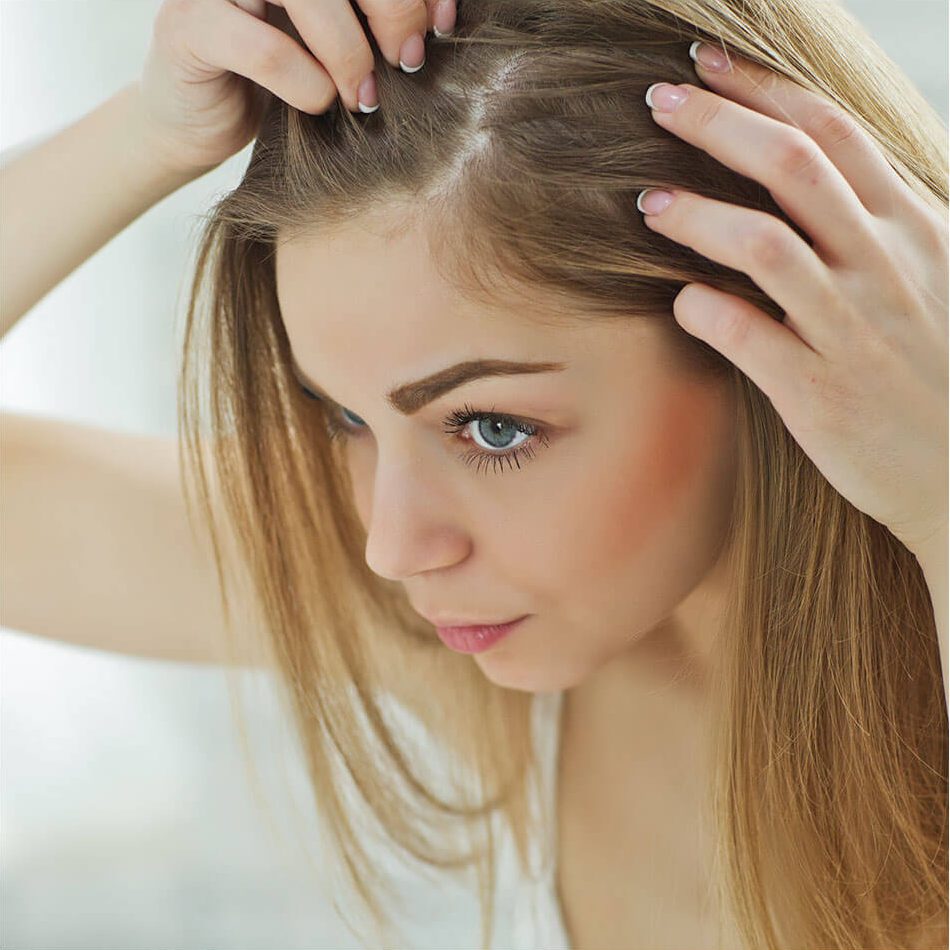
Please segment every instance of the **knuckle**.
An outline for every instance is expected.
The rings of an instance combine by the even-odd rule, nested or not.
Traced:
[[[950,246],[950,231],[946,213],[939,213],[929,205],[923,208],[921,217],[920,232],[925,249],[936,257],[943,259],[947,257]]]
[[[901,357],[906,351],[904,327],[901,322],[892,321],[884,323],[859,325],[853,351],[861,354],[864,368],[871,378],[880,379],[887,378],[888,369],[893,363],[895,357]]]
[[[859,133],[857,122],[845,111],[832,103],[823,102],[809,116],[802,129],[812,140],[828,146],[836,146],[850,139]]]
[[[404,18],[407,19],[420,13],[426,14],[426,5],[424,0],[391,0],[388,7],[393,11],[393,15],[400,19]]]
[[[764,214],[756,217],[740,237],[740,247],[744,258],[750,261],[758,269],[771,269],[781,264],[790,255],[790,230],[783,223],[768,215]]]
[[[152,28],[153,35],[164,38],[175,36],[182,31],[183,25],[189,17],[193,16],[193,10],[203,2],[203,0],[164,0],[155,17]]]
[[[697,128],[704,130],[713,125],[722,110],[723,100],[716,96],[710,95],[705,95],[701,97],[700,103],[693,116],[693,121]]]
[[[321,114],[326,111],[336,102],[337,96],[337,90],[332,81],[328,81],[321,85],[320,92],[312,101],[312,105],[307,110],[314,114]]]
[[[287,60],[287,51],[281,34],[265,33],[257,39],[254,48],[252,68],[256,75],[271,76],[279,73],[285,68]]]
[[[374,67],[373,53],[364,38],[362,42],[347,45],[335,56],[334,71],[355,88]]]
[[[750,322],[748,318],[740,309],[727,307],[717,317],[716,337],[727,347],[730,352],[742,352],[750,331]]]
[[[403,23],[410,19],[418,13],[427,11],[424,0],[386,0],[382,2],[378,1],[372,4],[373,10],[372,16],[373,20],[383,20],[392,22]]]
[[[808,173],[814,173],[823,153],[815,141],[803,132],[794,128],[790,128],[779,136],[774,148],[775,154],[770,164],[780,177],[798,177]]]

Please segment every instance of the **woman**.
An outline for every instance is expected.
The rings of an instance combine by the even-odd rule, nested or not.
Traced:
[[[247,571],[272,661],[283,674],[322,815],[336,838],[355,887],[382,924],[374,891],[384,884],[354,822],[349,780],[403,855],[450,873],[477,868],[484,911],[481,944],[491,941],[494,839],[510,830],[527,870],[529,843],[547,833],[565,937],[576,947],[778,947],[946,946],[946,160],[939,121],[839,8],[816,3],[466,1],[419,60],[418,37],[402,48],[384,11],[287,3],[282,31],[267,22],[275,12],[251,1],[226,5],[165,3],[139,92],[142,128],[170,182],[214,167],[257,135],[245,180],[214,206],[203,237],[186,329],[180,412],[188,475],[195,477],[222,581],[225,527],[237,542],[231,567]],[[536,826],[531,780],[555,763],[533,744],[531,713],[543,696],[564,700],[552,708],[555,759],[556,828]],[[446,746],[446,763],[420,762],[387,713],[380,694],[396,694]],[[344,108],[336,108],[321,54],[327,37],[367,31],[331,73]],[[718,72],[688,58],[708,39],[734,69]],[[422,9],[398,26],[406,34],[432,25],[446,8]]]

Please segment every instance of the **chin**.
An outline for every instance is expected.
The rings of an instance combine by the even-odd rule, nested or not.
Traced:
[[[489,650],[485,653],[472,655],[474,659],[487,679],[499,687],[531,693],[546,693],[569,689],[578,684],[580,677],[571,675],[569,671],[527,665],[520,657],[517,662],[513,656],[492,656],[493,651]]]

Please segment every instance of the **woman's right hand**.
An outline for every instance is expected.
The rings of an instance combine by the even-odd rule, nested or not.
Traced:
[[[350,0],[164,0],[157,14],[140,84],[142,116],[152,143],[169,166],[186,171],[209,171],[246,146],[258,134],[264,99],[262,86],[299,110],[317,115],[326,111],[339,95],[346,108],[359,112],[359,99],[367,106],[376,105],[373,52]],[[452,31],[456,15],[455,0],[358,0],[384,57],[393,67],[416,66],[425,60],[424,35],[434,25],[444,34]],[[305,48],[292,34],[298,35],[306,44]]]

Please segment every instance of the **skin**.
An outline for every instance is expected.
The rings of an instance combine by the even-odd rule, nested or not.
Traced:
[[[702,682],[726,583],[723,545],[735,481],[734,406],[729,389],[678,366],[659,319],[583,320],[544,325],[509,302],[490,308],[466,301],[442,277],[426,253],[424,235],[411,229],[392,239],[381,232],[397,219],[379,211],[378,216],[279,244],[276,261],[278,298],[294,358],[302,374],[349,412],[346,451],[358,512],[367,531],[366,561],[375,573],[404,585],[411,603],[422,615],[495,622],[531,615],[513,634],[471,660],[497,685],[533,692],[597,686],[622,679],[679,684],[691,692]],[[390,388],[465,360],[481,358],[566,362],[562,372],[491,377],[468,382],[407,418],[384,399]],[[479,411],[503,413],[543,426],[549,440],[516,467],[467,466],[461,456],[486,450],[486,423],[469,422],[460,433],[445,433],[442,419],[467,403]],[[506,448],[525,438],[508,428],[495,442]]]
[[[948,226],[945,201],[904,181],[860,121],[829,99],[729,50],[728,60],[722,72],[696,62],[697,73],[710,88],[681,83],[674,104],[659,85],[645,102],[658,125],[744,176],[760,183],[809,237],[807,242],[782,221],[758,211],[678,190],[664,212],[644,215],[644,225],[716,262],[745,273],[782,308],[781,324],[741,299],[699,283],[688,284],[672,304],[677,323],[723,354],[767,396],[790,433],[831,485],[854,506],[883,525],[918,559],[933,603],[946,703],[950,707],[950,637],[948,633],[947,386]]]
[[[355,227],[278,252],[278,286],[297,362],[368,422],[373,433],[349,448],[360,513],[368,530],[367,561],[373,569],[402,583],[421,611],[480,612],[472,592],[480,592],[496,619],[529,611],[533,616],[498,647],[472,658],[493,682],[526,690],[570,689],[560,759],[561,871],[576,870],[577,880],[558,879],[575,945],[605,945],[589,924],[591,910],[641,938],[645,921],[682,919],[684,879],[697,895],[703,882],[681,872],[695,866],[699,829],[681,819],[699,815],[698,718],[688,704],[661,699],[655,683],[703,684],[729,583],[722,550],[735,461],[732,407],[726,389],[696,380],[668,358],[660,323],[637,321],[556,328],[529,323],[510,299],[496,308],[470,307],[441,282],[424,254],[424,239],[387,241]],[[646,226],[752,278],[785,312],[780,324],[743,301],[701,284],[691,284],[673,302],[678,325],[715,347],[764,392],[806,454],[844,498],[889,528],[918,558],[931,590],[947,689],[946,446],[935,434],[946,418],[946,216],[910,192],[863,129],[825,99],[736,56],[734,70],[718,74],[696,67],[715,92],[684,83],[677,108],[665,112],[656,89],[650,113],[660,126],[763,186],[812,239],[809,244],[766,214],[678,191],[665,211],[645,216]],[[381,396],[392,385],[478,355],[571,360],[566,374],[480,381],[449,397],[545,421],[554,437],[524,471],[473,476],[453,459],[435,420],[396,417]],[[639,911],[624,890],[610,909],[597,901],[620,880],[646,899]],[[669,945],[705,946],[700,927]],[[591,816],[605,830],[590,854],[582,848],[599,837],[582,823]],[[614,761],[620,772],[597,772]],[[309,304],[323,302],[318,320]]]

